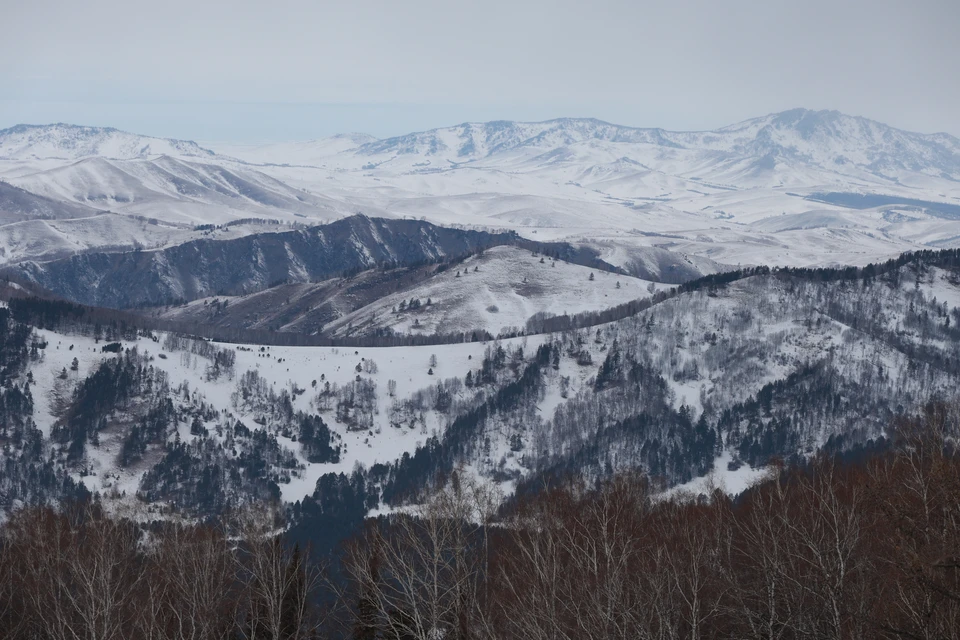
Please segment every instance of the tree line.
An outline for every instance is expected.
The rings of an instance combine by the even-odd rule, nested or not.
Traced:
[[[960,638],[960,457],[956,448],[959,412],[956,406],[928,405],[922,416],[895,424],[896,447],[858,460],[817,458],[798,466],[777,468],[771,478],[733,499],[718,490],[703,496],[663,498],[642,475],[627,472],[603,479],[559,478],[505,501],[495,488],[458,472],[406,510],[368,521],[324,566],[286,535],[276,513],[261,508],[228,514],[218,522],[140,524],[107,515],[94,504],[62,509],[28,508],[14,512],[0,530],[0,638],[260,638],[447,639],[819,638]]]
[[[821,457],[797,466],[779,468],[774,477],[733,500],[719,490],[698,498],[663,499],[643,476],[628,472],[592,482],[581,476],[544,483],[537,491],[521,493],[503,508],[491,487],[456,477],[408,511],[369,524],[345,550],[344,625],[355,638],[594,638],[598,639],[667,638],[958,638],[960,631],[960,461],[956,447],[958,408],[931,404],[920,418],[899,420],[894,429],[897,447],[859,460]]]

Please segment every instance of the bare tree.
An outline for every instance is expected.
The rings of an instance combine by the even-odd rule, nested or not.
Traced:
[[[819,459],[807,473],[796,472],[790,480],[791,512],[786,522],[789,560],[791,564],[789,589],[792,597],[805,604],[802,613],[794,618],[791,625],[798,634],[833,639],[872,637],[866,626],[871,589],[867,577],[870,573],[869,556],[862,551],[867,539],[863,491],[854,483],[846,482],[833,461]]]
[[[238,530],[241,547],[236,555],[247,598],[245,603],[244,637],[254,640],[297,640],[311,637],[320,624],[314,617],[311,604],[312,593],[320,583],[320,573],[316,566],[309,563],[305,554],[297,547],[290,549],[284,542],[277,524],[279,520],[273,506],[246,509],[240,516]]]
[[[647,613],[637,574],[644,548],[642,525],[648,515],[646,484],[636,476],[624,476],[601,487],[595,494],[587,492],[581,482],[553,491],[518,510],[516,515],[504,523],[509,540],[509,552],[499,558],[495,577],[500,589],[493,604],[498,623],[508,636],[552,640],[570,638],[644,638],[642,618]]]
[[[174,524],[164,529],[149,559],[151,601],[162,596],[166,605],[160,615],[169,621],[175,637],[194,640],[228,638],[236,618],[236,599],[237,573],[234,555],[221,531],[211,527],[191,527]]]
[[[23,555],[22,573],[18,582],[23,590],[23,597],[37,634],[47,638],[70,640],[84,639],[109,640],[127,638],[136,618],[136,601],[143,576],[135,559],[139,535],[137,529],[129,523],[106,518],[93,506],[67,517],[48,509],[36,509],[17,514],[8,525],[11,538]]]
[[[788,533],[788,498],[785,485],[777,480],[755,491],[751,501],[733,512],[730,504],[723,502],[723,531],[727,538],[721,548],[725,578],[730,588],[730,616],[740,622],[741,632],[744,637],[768,640],[779,640],[790,636],[803,601],[802,594],[792,589],[794,568],[791,563],[790,540]]]
[[[404,510],[383,521],[369,523],[363,539],[349,549],[345,570],[357,590],[363,628],[383,631],[392,637],[409,637],[425,640],[472,637],[486,626],[481,606],[486,564],[485,525],[489,524],[499,499],[495,492],[484,485],[461,480],[457,473],[448,485],[426,497],[422,503]]]
[[[870,468],[869,504],[878,514],[883,524],[883,535],[876,538],[884,604],[873,615],[882,631],[898,637],[923,638],[960,638],[960,463],[957,459],[955,445],[960,419],[957,405],[932,405],[916,420],[901,421],[896,430],[900,445],[898,454],[875,462]]]

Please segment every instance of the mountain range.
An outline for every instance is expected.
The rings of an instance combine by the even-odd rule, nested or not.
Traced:
[[[134,509],[142,519],[177,512],[201,518],[255,502],[332,501],[352,512],[403,507],[439,477],[462,472],[495,484],[507,494],[561,473],[592,478],[639,467],[664,490],[712,474],[739,486],[763,473],[772,455],[802,461],[820,451],[851,453],[884,445],[889,423],[953,393],[960,379],[960,141],[945,134],[914,134],[839,113],[794,110],[703,133],[630,128],[587,119],[467,124],[379,140],[357,133],[319,141],[258,146],[198,144],[70,125],[20,126],[0,132],[0,430],[5,445],[0,506],[53,501],[96,491],[111,509]],[[361,503],[324,492],[333,482],[366,487]]]
[[[201,147],[194,142],[150,137],[130,133],[107,127],[92,127],[58,123],[50,125],[18,125],[0,131],[0,157],[7,159],[30,160],[58,159],[68,161],[74,161],[91,157],[102,157],[119,160],[141,159],[163,155],[192,158],[215,156],[214,152]]]
[[[355,150],[359,155],[408,154],[436,157],[449,163],[472,162],[513,152],[535,150],[549,154],[540,158],[545,161],[564,159],[556,150],[583,144],[616,144],[643,145],[668,149],[717,153],[733,158],[755,157],[755,169],[772,169],[777,162],[805,164],[815,168],[842,167],[841,172],[861,171],[885,178],[898,171],[908,171],[955,179],[960,175],[960,140],[946,134],[927,135],[905,132],[865,118],[847,116],[835,111],[814,111],[796,109],[705,132],[674,132],[656,128],[634,128],[615,125],[593,119],[566,118],[538,123],[494,122],[477,124],[471,123],[362,144]]]
[[[796,109],[705,132],[680,132],[619,126],[591,119],[568,118],[536,123],[506,122],[470,123],[379,140],[358,133],[309,142],[256,145],[200,144],[72,125],[18,126],[0,131],[0,180],[68,208],[43,217],[77,220],[76,204],[125,216],[140,216],[187,228],[254,218],[277,220],[285,224],[318,224],[359,212],[378,217],[416,217],[443,225],[511,229],[532,239],[589,244],[618,266],[641,261],[653,249],[671,251],[694,263],[811,265],[863,263],[924,247],[952,247],[960,236],[955,208],[960,202],[960,140],[947,134],[916,134],[839,112]],[[0,234],[6,262],[33,259],[75,250],[62,241],[38,251],[11,244]],[[151,248],[185,240],[183,235],[148,228],[138,244]],[[116,220],[117,232],[101,236],[102,246],[122,246],[128,237]],[[882,196],[871,206],[851,206],[849,194]],[[83,249],[95,248],[97,241],[75,223],[70,231],[83,239]],[[0,218],[4,224],[23,221],[23,215],[4,206]]]

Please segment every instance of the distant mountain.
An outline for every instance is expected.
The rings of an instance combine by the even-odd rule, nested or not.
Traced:
[[[31,192],[49,198],[154,217],[171,221],[201,224],[226,222],[233,218],[244,216],[293,218],[297,214],[324,221],[340,217],[346,213],[340,203],[293,188],[274,178],[242,165],[230,165],[191,161],[164,155],[159,157],[124,160],[91,157],[48,170],[10,179],[11,183]]]
[[[467,163],[519,151],[550,152],[555,160],[563,155],[562,148],[584,144],[647,145],[679,150],[708,151],[771,162],[776,159],[794,160],[829,169],[848,164],[882,175],[884,171],[903,170],[960,179],[960,139],[944,133],[924,134],[907,132],[863,117],[845,115],[837,111],[794,109],[703,132],[682,132],[623,126],[588,118],[563,118],[541,122],[494,121],[483,123],[467,123],[379,140],[365,134],[342,134],[321,140],[263,145],[227,145],[223,148],[236,151],[254,161],[278,164],[308,164],[343,153],[361,156],[412,155],[441,158],[451,163]],[[44,125],[19,125],[0,131],[0,158],[20,160],[50,158],[71,160],[95,157],[117,160],[129,160],[171,156],[179,158],[214,158],[218,154],[193,142],[138,135],[114,129],[63,124]]]
[[[851,164],[883,176],[900,170],[923,173],[953,179],[960,177],[960,139],[946,134],[922,134],[907,132],[866,118],[846,115],[836,111],[817,111],[796,109],[750,120],[706,134],[687,134],[688,144],[764,158],[783,157],[825,167]]]
[[[153,137],[129,133],[112,128],[80,126],[69,124],[58,123],[47,125],[32,125],[22,124],[0,131],[0,158],[25,160],[52,158],[67,160],[77,160],[90,157],[100,157],[125,160],[168,155],[183,157],[207,157],[215,155],[212,151],[202,148],[194,142]]]
[[[290,224],[320,224],[361,212],[369,216],[422,219],[442,226],[515,231],[531,240],[559,241],[600,251],[607,261],[641,277],[673,282],[737,264],[803,266],[869,263],[912,250],[960,246],[960,220],[951,211],[960,205],[960,140],[947,134],[913,134],[872,120],[831,111],[795,109],[704,132],[682,132],[622,126],[591,119],[567,118],[535,123],[503,121],[464,124],[379,140],[360,134],[347,134],[321,140],[255,146],[220,145],[218,154],[192,143],[73,125],[20,126],[0,132],[0,175],[9,183],[45,198],[159,220],[177,226],[223,225],[239,219],[258,218]],[[173,236],[148,226],[139,244],[145,247],[165,246]],[[50,253],[29,254],[30,243],[19,242],[18,257],[41,259]],[[104,248],[124,244],[104,236]]]
[[[591,140],[620,143],[673,145],[665,136],[662,129],[642,129],[615,125],[594,119],[562,118],[543,122],[494,121],[483,123],[465,123],[460,125],[404,135],[368,143],[358,149],[357,154],[372,155],[390,153],[448,157],[452,160],[470,161],[521,148],[551,149]]]
[[[364,155],[409,154],[440,157],[452,163],[476,161],[521,150],[553,151],[554,157],[564,156],[558,150],[569,146],[600,142],[621,145],[650,145],[672,149],[711,151],[736,156],[756,158],[757,162],[770,164],[779,159],[792,160],[827,169],[848,164],[882,175],[885,171],[904,170],[960,179],[960,140],[947,134],[921,134],[906,132],[865,118],[845,115],[835,111],[818,111],[796,109],[749,120],[709,132],[676,132],[655,128],[636,128],[616,125],[593,119],[566,118],[534,123],[503,121],[465,124],[401,136],[364,144],[355,153]]]

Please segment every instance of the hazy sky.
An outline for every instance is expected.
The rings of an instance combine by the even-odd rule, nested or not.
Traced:
[[[511,1],[357,0],[341,2],[290,0],[0,0],[0,126],[58,121],[113,126],[150,134],[204,140],[261,141],[319,137],[345,131],[362,131],[381,136],[475,120],[588,116],[629,125],[687,129],[711,128],[791,107],[831,108],[923,132],[946,131],[960,136],[960,5],[959,0],[675,0]]]

